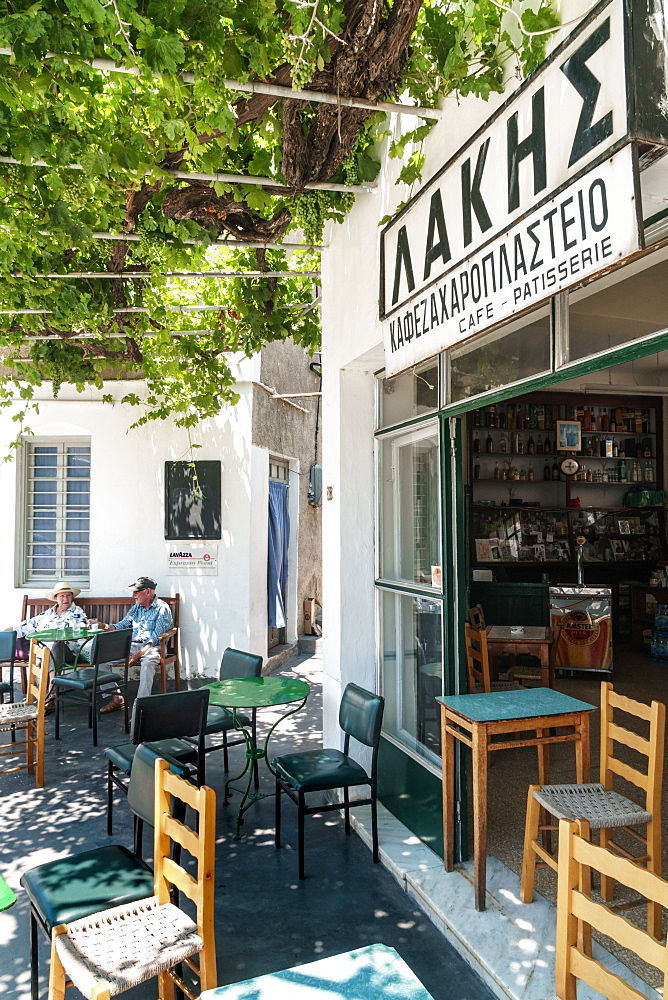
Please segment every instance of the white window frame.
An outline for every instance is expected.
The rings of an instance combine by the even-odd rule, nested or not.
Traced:
[[[18,542],[17,586],[43,587],[52,586],[56,581],[64,579],[76,586],[87,587],[90,582],[90,477],[89,482],[89,503],[88,572],[76,574],[65,569],[66,542],[65,535],[66,528],[64,503],[58,504],[56,532],[56,568],[46,576],[36,575],[29,570],[29,550],[31,542],[31,512],[33,504],[33,461],[34,449],[38,447],[58,448],[58,499],[64,499],[67,480],[65,461],[68,447],[91,447],[91,439],[87,437],[32,437],[25,441],[20,453],[21,461],[19,476],[19,501],[17,505],[17,534]]]

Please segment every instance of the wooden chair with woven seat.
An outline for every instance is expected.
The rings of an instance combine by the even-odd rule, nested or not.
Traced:
[[[589,945],[592,930],[597,930],[631,953],[623,962],[631,966],[630,958],[640,957],[658,970],[663,979],[661,992],[665,997],[668,986],[668,951],[665,940],[658,941],[647,931],[635,925],[603,903],[593,900],[585,886],[591,882],[591,872],[599,874],[602,883],[617,881],[633,893],[642,894],[657,912],[668,907],[668,883],[657,874],[644,870],[632,861],[591,843],[587,832],[583,831],[581,823],[562,819],[559,825],[559,846],[555,970],[555,991],[560,1000],[577,1000],[577,983],[579,979],[610,1000],[644,1000],[645,994],[630,985],[604,964],[603,959],[592,955]]]
[[[11,733],[11,743],[0,743],[0,757],[14,756],[25,751],[25,763],[2,769],[0,773],[9,773],[19,770],[26,770],[31,774],[35,774],[36,787],[41,788],[44,783],[44,757],[45,709],[49,675],[50,654],[48,649],[32,642],[30,654],[26,698],[20,702],[0,704],[0,733]]]
[[[557,860],[538,840],[540,832],[558,829],[554,824],[540,825],[540,808],[557,819],[580,820],[583,835],[590,839],[592,831],[600,831],[600,846],[642,864],[658,875],[661,871],[661,795],[664,757],[665,705],[655,701],[648,706],[616,693],[610,681],[601,684],[601,723],[600,784],[530,785],[528,792],[521,885],[521,900],[527,904],[533,900],[536,864],[557,869]],[[615,829],[623,829],[642,845],[644,853],[636,857],[611,839]],[[612,789],[614,774],[640,789],[645,797],[642,805]],[[623,712],[649,725],[647,736],[641,736],[615,721],[614,711]],[[615,744],[647,759],[647,772],[643,771],[615,755]],[[655,938],[661,934],[661,910],[654,902],[648,902],[648,929]],[[608,901],[613,897],[613,880],[604,874],[601,884],[601,896]],[[645,837],[636,828],[640,826],[646,826]]]
[[[67,978],[89,1000],[105,1000],[157,976],[159,1000],[173,997],[175,985],[193,1000],[202,992],[217,985],[214,928],[214,870],[216,797],[214,790],[204,785],[199,789],[171,772],[167,760],[156,760],[155,841],[154,896],[112,908],[53,928],[49,988],[49,1000],[64,1000]],[[172,843],[189,853],[196,863],[196,879],[170,856]],[[172,815],[172,799],[196,812],[196,829],[189,827]],[[170,901],[170,886],[187,896],[196,908],[196,920]],[[200,981],[196,992],[174,968],[184,963]],[[198,965],[192,960],[197,954],[199,959]]]
[[[536,683],[539,687],[542,683],[542,669],[540,665],[529,665],[516,663],[512,669],[514,680],[518,682],[523,686],[528,686],[525,682]],[[554,686],[555,668],[557,659],[557,649],[561,631],[561,624],[556,624],[552,629],[552,639],[550,647],[549,672],[549,679],[548,686],[553,689]],[[538,657],[532,657],[535,661]]]
[[[155,815],[155,762],[158,756],[166,756],[173,773],[190,778],[189,767],[155,749],[155,745],[144,744],[137,747],[128,789],[128,803],[134,818],[134,848],[132,852],[120,844],[109,844],[46,862],[23,873],[21,881],[30,903],[31,1000],[39,1000],[39,927],[50,942],[53,927],[88,916],[101,910],[151,896],[154,892],[154,876],[152,868],[141,858],[141,831],[144,824],[153,827]]]
[[[486,626],[484,611],[481,603],[468,608],[467,614],[469,623],[473,628],[485,630]]]
[[[482,629],[476,629],[469,622],[465,622],[465,643],[468,693],[488,693],[493,691],[517,689],[518,685],[511,679],[491,681],[491,675],[488,644],[486,632]]]

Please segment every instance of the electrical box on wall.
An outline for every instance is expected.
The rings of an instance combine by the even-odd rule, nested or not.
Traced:
[[[322,489],[322,467],[319,465],[314,465],[310,467],[309,478],[309,483],[307,499],[312,506],[319,506],[321,501]]]

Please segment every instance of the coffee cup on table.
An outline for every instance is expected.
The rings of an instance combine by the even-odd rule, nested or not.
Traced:
[[[100,623],[96,620],[92,620],[88,622],[88,632],[97,632],[100,628]]]

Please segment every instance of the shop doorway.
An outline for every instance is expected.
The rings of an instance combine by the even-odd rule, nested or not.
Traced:
[[[556,659],[556,690],[599,706],[601,681],[610,678],[619,693],[648,705],[653,699],[668,703],[668,618],[661,615],[662,604],[668,605],[668,588],[664,587],[668,557],[665,505],[665,440],[668,350],[552,386],[550,391],[515,396],[462,416],[467,522],[468,592],[457,613],[462,628],[469,607],[481,604],[487,626],[548,626],[572,607],[580,613],[585,640],[572,660]],[[537,781],[536,755],[528,750],[512,750],[496,755],[488,803],[488,852],[519,874],[521,868],[527,786]],[[608,592],[610,635],[597,622],[595,596],[588,604],[577,597],[578,568],[576,555],[578,538],[582,539],[584,587]],[[554,745],[551,754],[551,783],[574,781],[573,750]],[[502,655],[492,667],[499,677],[513,680],[532,659]],[[592,715],[592,780],[599,780],[599,712]],[[556,882],[551,871],[542,870],[536,889],[553,902],[556,898]],[[664,871],[668,869],[667,818],[664,814]],[[561,609],[554,593],[562,589]]]
[[[288,555],[290,538],[289,495],[289,466],[287,462],[270,458],[269,469],[268,529],[267,597],[268,621],[268,649],[285,644],[287,637],[287,612],[286,595],[288,579]]]

